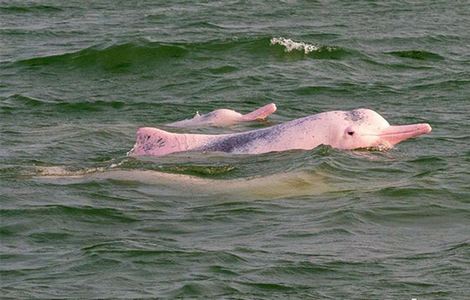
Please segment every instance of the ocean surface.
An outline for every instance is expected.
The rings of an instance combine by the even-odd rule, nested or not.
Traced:
[[[218,1],[37,1],[0,1],[0,299],[126,299],[130,298],[195,299],[470,299],[470,6],[468,1]],[[224,128],[171,129],[176,132],[209,133],[236,132],[266,127],[322,111],[370,108],[382,114],[391,124],[431,123],[432,133],[402,143],[388,151],[341,151],[324,146],[308,151],[291,151],[253,155],[223,155],[215,153],[186,153],[158,158],[135,159],[125,156],[134,144],[136,130],[144,125],[170,130],[165,124],[224,107],[244,113],[274,101],[279,110],[264,122],[243,123]]]

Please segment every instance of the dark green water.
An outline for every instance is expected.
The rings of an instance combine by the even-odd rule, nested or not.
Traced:
[[[50,1],[0,1],[0,293],[2,298],[84,298],[325,299],[468,299],[470,292],[470,8],[467,1],[253,1],[230,1],[195,4],[191,1]],[[364,107],[374,109],[394,124],[429,122],[433,128],[432,134],[402,143],[388,152],[340,151],[324,147],[308,151],[293,151],[250,156],[223,156],[204,154],[187,154],[164,158],[139,160],[126,158],[138,126],[156,126],[190,117],[197,111],[204,112],[223,107],[245,112],[270,102],[276,102],[279,111],[266,123],[242,124],[226,129],[188,129],[192,132],[230,132],[258,128],[323,111]],[[311,52],[271,44],[271,38],[284,38],[310,45]]]

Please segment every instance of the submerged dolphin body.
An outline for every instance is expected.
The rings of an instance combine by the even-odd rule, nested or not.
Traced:
[[[274,103],[270,103],[251,112],[243,115],[233,110],[227,109],[218,109],[206,114],[200,115],[198,113],[191,119],[184,120],[171,123],[167,124],[168,126],[177,127],[189,127],[212,126],[228,126],[234,124],[238,122],[242,122],[260,120],[264,119],[276,111],[276,107]]]
[[[94,168],[77,171],[69,171],[63,167],[39,167],[33,179],[43,182],[62,185],[111,180],[116,181],[134,182],[156,186],[161,194],[168,190],[173,195],[172,189],[176,189],[178,193],[184,195],[188,193],[192,196],[196,194],[224,194],[220,199],[230,199],[232,194],[239,202],[241,198],[247,201],[251,200],[268,199],[321,194],[332,190],[344,188],[349,190],[349,186],[330,186],[324,176],[311,172],[301,171],[282,173],[258,177],[227,179],[217,179],[203,178],[191,175],[168,173],[150,170],[134,170],[114,168]]]
[[[378,113],[369,109],[358,109],[350,111],[333,111],[321,113],[294,120],[274,126],[240,133],[215,135],[193,134],[180,134],[167,132],[156,128],[145,127],[138,129],[136,142],[133,148],[129,153],[130,156],[163,156],[171,153],[189,151],[212,152],[221,152],[243,154],[254,154],[297,149],[310,150],[322,144],[341,149],[376,148],[390,148],[401,141],[431,132],[431,126],[426,123],[396,126],[392,126]]]

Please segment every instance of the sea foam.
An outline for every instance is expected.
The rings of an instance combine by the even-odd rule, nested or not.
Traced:
[[[275,45],[278,44],[285,47],[285,52],[290,52],[294,50],[301,51],[302,51],[306,54],[309,54],[310,52],[317,51],[321,48],[320,47],[316,45],[300,42],[296,42],[290,39],[280,37],[278,38],[272,38],[270,41],[271,45]]]

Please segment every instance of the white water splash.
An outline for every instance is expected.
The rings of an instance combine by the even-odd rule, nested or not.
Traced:
[[[294,50],[301,51],[302,51],[306,54],[309,54],[310,52],[317,51],[321,48],[320,47],[316,45],[300,42],[296,42],[290,39],[280,37],[278,38],[272,38],[270,41],[271,45],[275,45],[278,44],[285,47],[285,52],[290,52]]]

